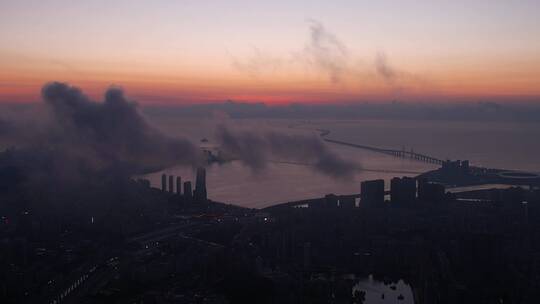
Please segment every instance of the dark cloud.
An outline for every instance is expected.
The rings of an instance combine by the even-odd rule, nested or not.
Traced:
[[[9,147],[25,145],[32,143],[36,144],[47,140],[47,128],[43,123],[44,118],[43,117],[32,119],[33,113],[31,116],[27,113],[9,112],[10,110],[3,107],[2,111],[5,111],[0,118],[0,149],[3,147]]]
[[[311,136],[295,134],[289,134],[272,131],[263,131],[259,132],[242,130],[232,131],[227,127],[222,125],[217,128],[216,136],[223,152],[238,158],[247,165],[256,171],[264,169],[269,160],[291,161],[311,164],[316,171],[333,177],[344,178],[349,178],[361,167],[357,164],[344,160],[334,153],[315,135]]]

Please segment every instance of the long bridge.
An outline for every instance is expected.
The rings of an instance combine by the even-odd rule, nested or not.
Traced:
[[[371,151],[385,154],[390,155],[395,157],[404,158],[430,163],[441,165],[444,161],[430,156],[414,152],[414,151],[397,150],[391,149],[385,149],[363,145],[356,144],[327,138],[323,138],[324,141],[336,144],[357,148],[363,149]]]
[[[404,150],[386,149],[364,145],[361,145],[353,143],[337,140],[325,137],[330,134],[330,130],[324,129],[316,129],[320,134],[321,138],[325,141],[330,143],[352,147],[371,151],[389,155],[400,158],[404,158],[429,163],[441,165],[443,162],[443,160],[427,155],[419,153],[414,152],[413,150],[409,151]]]

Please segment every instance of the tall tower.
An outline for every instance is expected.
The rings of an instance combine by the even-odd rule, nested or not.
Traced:
[[[176,178],[176,194],[180,195],[182,191],[181,192],[182,188],[181,177],[179,176],[177,177]]]
[[[174,177],[175,176],[171,175],[169,177],[169,192],[172,193],[174,192]]]
[[[205,168],[201,167],[200,166],[197,170],[196,179],[195,191],[194,192],[195,200],[198,202],[204,202],[207,200],[206,179],[206,173]]]
[[[192,191],[192,185],[190,181],[185,181],[183,185],[184,185],[184,196],[188,201],[191,200],[193,194]]]
[[[166,185],[167,187],[166,182],[167,176],[166,174],[162,174],[161,179],[161,190],[164,192],[166,192]]]

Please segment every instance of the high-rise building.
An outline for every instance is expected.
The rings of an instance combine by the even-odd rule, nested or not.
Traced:
[[[391,180],[391,186],[390,190],[392,203],[397,203],[401,204],[405,203],[408,204],[414,202],[416,199],[416,179],[409,177],[404,177],[402,178],[396,177]]]
[[[194,197],[197,202],[204,202],[207,200],[206,179],[206,173],[205,168],[201,167],[197,169],[196,177],[196,181],[194,193]]]
[[[193,195],[192,190],[192,185],[190,181],[187,181],[183,183],[184,187],[184,197],[188,200],[190,200],[191,199]]]
[[[161,190],[164,192],[166,192],[167,183],[166,182],[167,176],[166,174],[162,174],[161,179]]]
[[[424,200],[426,191],[425,186],[427,185],[428,181],[426,178],[420,178],[417,180],[418,186],[417,192],[418,194],[418,198],[420,201]]]
[[[400,188],[401,184],[401,178],[397,177],[395,177],[391,179],[390,184],[390,198],[392,203],[395,203],[399,201]]]
[[[171,175],[169,177],[169,191],[170,193],[174,193],[174,177],[175,176]]]
[[[375,180],[365,181],[361,183],[361,199],[360,204],[363,206],[376,206],[384,204],[384,197],[385,193],[384,186],[384,180],[379,179]]]
[[[176,178],[176,194],[180,195],[182,191],[181,192],[182,188],[181,177],[179,176],[177,177]]]
[[[470,173],[470,165],[469,160],[465,160],[461,162],[461,166],[463,173],[467,174]]]
[[[424,202],[439,202],[445,200],[445,189],[444,185],[430,182],[429,183],[427,179],[423,178],[418,180],[418,200]]]

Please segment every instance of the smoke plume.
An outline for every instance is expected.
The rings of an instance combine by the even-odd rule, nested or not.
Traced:
[[[271,131],[254,132],[246,131],[233,131],[222,125],[217,128],[216,136],[220,144],[223,151],[238,158],[249,167],[256,171],[264,169],[269,160],[274,159],[312,164],[314,169],[319,172],[333,177],[344,178],[349,178],[360,168],[357,164],[344,160],[328,149],[326,145],[317,136],[310,136],[294,134],[288,134]]]
[[[79,89],[63,83],[55,82],[44,85],[42,89],[42,97],[49,115],[47,122],[37,126],[24,126],[15,122],[0,121],[0,139],[25,150],[28,159],[42,159],[50,165],[49,171],[58,169],[64,171],[71,167],[84,168],[86,172],[116,171],[115,173],[131,174],[143,171],[159,169],[174,164],[195,164],[203,159],[200,150],[187,140],[169,138],[151,127],[139,112],[137,104],[125,98],[122,90],[118,88],[111,88],[106,91],[103,102],[97,102],[90,99]],[[74,169],[72,173],[77,173],[78,169]]]
[[[248,57],[243,61],[231,56],[232,60],[232,66],[239,71],[247,74],[253,78],[257,78],[265,72],[272,71],[276,71],[282,67],[287,61],[281,58],[271,56],[263,52],[257,48],[253,48],[251,56]]]
[[[267,72],[287,72],[286,68],[296,65],[312,68],[326,77],[333,83],[340,83],[351,70],[348,60],[348,53],[346,45],[340,41],[336,35],[327,30],[321,22],[314,20],[308,20],[309,24],[309,34],[303,48],[293,51],[291,56],[272,56],[256,47],[252,49],[252,54],[243,60],[231,56],[232,66],[237,70],[248,75],[253,78],[257,78]]]
[[[89,149],[99,160],[125,160],[145,165],[161,166],[176,163],[191,164],[198,160],[198,149],[187,140],[173,139],[167,137],[150,127],[138,111],[136,103],[130,101],[125,98],[122,89],[112,88],[106,91],[104,101],[100,103],[92,101],[88,98],[78,89],[62,83],[52,83],[45,86],[42,91],[43,98],[51,110],[57,129],[57,134],[60,134],[60,144],[77,148]]]
[[[305,48],[305,53],[310,63],[314,66],[328,74],[330,80],[335,83],[340,82],[347,69],[347,50],[344,44],[333,34],[326,30],[326,28],[319,22],[315,20],[310,20],[310,38]]]
[[[390,84],[394,84],[395,81],[397,77],[397,74],[395,70],[389,65],[386,54],[383,52],[379,52],[376,54],[375,61],[375,67],[378,75],[384,79],[386,83]]]

